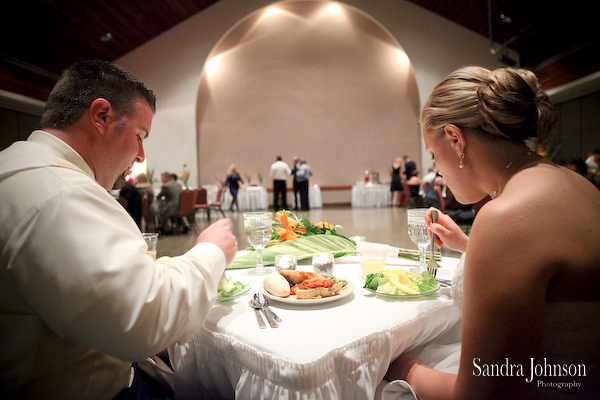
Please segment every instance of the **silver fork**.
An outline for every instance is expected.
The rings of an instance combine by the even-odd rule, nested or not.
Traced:
[[[438,265],[434,258],[435,240],[435,235],[432,231],[431,234],[431,257],[429,262],[427,266],[427,271],[435,278],[437,274]],[[437,210],[432,210],[432,223],[437,223],[438,215],[438,214]]]

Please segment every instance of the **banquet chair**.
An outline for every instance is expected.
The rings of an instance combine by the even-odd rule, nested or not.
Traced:
[[[223,188],[219,188],[218,191],[216,201],[215,201],[210,204],[210,208],[213,209],[213,208],[220,212],[222,215],[224,219],[225,217],[225,215],[222,209],[221,198]]]
[[[202,188],[198,188],[200,189],[197,189],[197,196],[194,208],[195,208],[196,213],[198,210],[205,210],[206,212],[207,218],[210,222],[210,206],[207,201],[207,193],[206,189]]]
[[[197,191],[185,190],[181,192],[180,199],[180,203],[178,213],[174,216],[172,218],[174,229],[173,228],[174,233],[181,233],[185,234],[189,230],[190,220],[190,216],[194,214],[197,194]]]

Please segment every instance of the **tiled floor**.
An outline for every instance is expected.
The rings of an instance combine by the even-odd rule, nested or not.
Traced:
[[[416,245],[410,240],[407,232],[406,209],[399,207],[361,209],[346,207],[333,208],[328,207],[321,209],[310,210],[307,214],[310,220],[316,223],[323,221],[342,226],[337,231],[346,236],[362,235],[366,237],[368,242],[385,243],[396,247],[416,249]],[[187,235],[169,236],[160,236],[157,247],[158,256],[176,256],[184,253],[195,244],[197,233],[190,231]],[[243,249],[248,245],[244,235],[242,212],[225,212],[226,216],[232,220],[232,229],[238,240],[239,248]],[[197,216],[196,220],[200,229],[206,228],[210,223],[204,213]],[[442,254],[455,256],[458,254],[448,249],[443,249]],[[212,222],[216,221],[217,215],[211,212]]]

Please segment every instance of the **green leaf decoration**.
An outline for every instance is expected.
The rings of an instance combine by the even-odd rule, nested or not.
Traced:
[[[285,254],[294,255],[300,260],[310,259],[315,254],[326,252],[334,254],[335,257],[341,257],[346,255],[355,253],[356,246],[354,242],[342,236],[332,235],[311,235],[309,236],[302,236],[296,239],[282,242],[267,248],[263,251],[263,264],[266,266],[272,266],[277,255]],[[258,255],[253,251],[245,255],[237,258],[226,269],[230,270],[234,269],[255,268]]]
[[[302,236],[294,240],[282,242],[267,248],[263,251],[263,264],[266,266],[272,266],[277,255],[284,254],[295,255],[298,260],[304,260],[312,258],[313,255],[324,252],[333,253],[335,258],[355,253],[355,243],[349,239],[343,236],[322,234],[318,235]],[[243,256],[236,258],[226,269],[230,270],[235,269],[255,268],[257,257],[255,250]],[[399,249],[398,257],[418,261],[419,259],[419,251],[411,249]],[[441,252],[434,252],[434,259],[441,262]],[[430,258],[429,251],[426,258]]]

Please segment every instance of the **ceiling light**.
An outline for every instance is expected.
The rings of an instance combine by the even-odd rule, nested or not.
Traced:
[[[113,36],[110,32],[108,32],[99,39],[103,42],[107,42],[111,40]]]
[[[332,4],[328,5],[325,11],[328,13],[334,14],[338,14],[338,15],[342,14],[342,8],[337,4]]]
[[[282,12],[282,10],[276,7],[270,7],[265,11],[264,16],[266,17],[277,14],[281,14]]]

